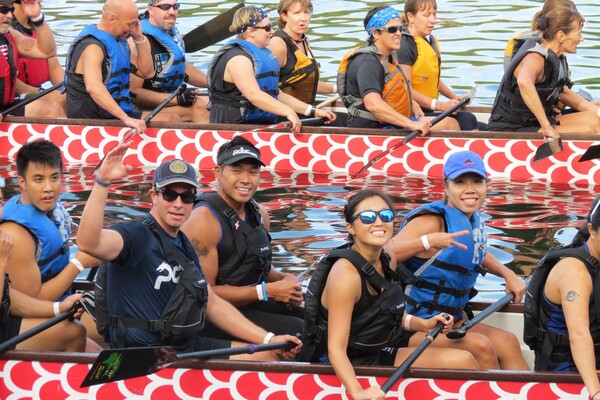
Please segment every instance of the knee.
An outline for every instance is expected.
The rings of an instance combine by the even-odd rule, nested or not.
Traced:
[[[85,350],[87,340],[85,327],[78,321],[63,321],[61,324],[60,337],[61,337],[66,351],[72,351],[81,352]]]
[[[66,114],[64,109],[60,102],[55,100],[49,100],[51,101],[47,101],[46,116],[54,118],[66,118]]]

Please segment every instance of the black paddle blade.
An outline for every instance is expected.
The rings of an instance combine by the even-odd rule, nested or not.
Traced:
[[[534,156],[533,162],[537,162],[541,160],[549,157],[563,150],[562,138],[557,138],[559,139],[548,140],[538,147]]]
[[[85,387],[105,383],[143,376],[153,373],[160,369],[162,365],[176,360],[176,351],[171,347],[166,346],[164,347],[149,347],[105,350],[100,353],[80,386]]]
[[[208,47],[232,36],[234,33],[229,31],[235,12],[245,6],[244,3],[240,3],[232,8],[191,31],[184,36],[185,49],[186,53],[192,53]]]
[[[600,158],[600,145],[591,145],[585,152],[581,157],[578,162],[582,162]]]

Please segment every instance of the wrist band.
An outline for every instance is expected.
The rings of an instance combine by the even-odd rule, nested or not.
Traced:
[[[600,116],[600,107],[598,108],[596,113],[599,118]],[[596,393],[600,393],[600,391],[598,392]]]
[[[133,41],[135,45],[140,45],[145,43],[146,42],[146,38],[144,35],[142,40],[136,41],[134,38]]]
[[[78,272],[82,272],[84,271],[84,267],[81,262],[78,259],[74,258],[73,258],[69,261],[80,271]]]
[[[266,302],[268,302],[268,299],[266,287],[266,282],[262,281],[264,282],[261,283],[262,287],[263,300]]]
[[[406,316],[404,320],[404,329],[405,331],[409,331],[410,329],[410,320],[412,319],[412,315],[410,314],[406,314]]]
[[[45,17],[43,13],[39,13],[41,14],[37,17],[35,18],[30,18],[30,20],[31,24],[35,27],[38,27],[44,24],[45,20]]]
[[[259,302],[260,301],[264,301],[264,299],[262,290],[262,286],[263,285],[260,284],[256,285],[256,290]]]
[[[304,113],[305,116],[310,117],[313,112],[313,106],[309,104],[306,109]]]
[[[431,247],[426,234],[421,236],[421,241],[425,250],[427,251],[431,249]]]
[[[432,99],[430,107],[431,110],[435,111],[436,109],[436,105],[437,101],[436,99]]]
[[[53,305],[54,314],[55,316],[59,316],[60,314],[60,308],[59,310],[60,303],[58,302],[54,302]]]
[[[108,182],[104,181],[97,176],[96,175],[95,182],[97,183],[101,186],[107,188],[111,185],[111,182]]]
[[[336,94],[337,92],[337,86],[335,83],[333,86],[332,94]]]
[[[270,341],[275,335],[274,333],[270,332],[268,332],[265,336],[263,340],[263,344],[268,344]]]

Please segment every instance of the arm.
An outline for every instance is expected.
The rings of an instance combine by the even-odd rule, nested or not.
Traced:
[[[19,79],[16,79],[16,92],[14,92],[18,95],[28,93],[35,93],[40,92],[38,88],[27,84]]]
[[[50,79],[53,85],[59,82],[64,81],[64,76],[65,72],[63,67],[59,62],[57,57],[53,57],[48,60],[48,64],[50,75]]]
[[[186,61],[186,67],[185,72],[189,78],[189,84],[194,85],[192,86],[207,88],[207,79],[206,74],[197,68],[192,64]]]
[[[138,20],[135,27],[132,31],[129,40],[128,38],[128,43],[131,50],[131,54],[132,62],[137,68],[135,75],[145,79],[151,78],[155,75],[154,64],[152,56],[150,43],[147,37],[143,35],[141,25]]]
[[[47,23],[44,22],[39,26],[32,25],[37,35],[35,39],[25,36],[10,27],[9,31],[15,40],[20,57],[42,59],[47,59],[56,55],[56,46],[53,34]],[[42,16],[41,7],[41,3],[36,0],[22,0],[21,5],[24,15],[31,20],[35,20]]]
[[[273,36],[270,41],[269,45],[267,47],[277,58],[279,62],[280,67],[282,68],[286,65],[287,61],[287,46],[284,40],[277,36]]]
[[[505,279],[505,291],[507,294],[513,292],[515,295],[514,303],[520,303],[526,291],[526,285],[514,272],[504,265],[488,251],[483,262],[483,267],[487,269],[491,273]]]
[[[46,318],[55,317],[54,313],[53,302],[32,297],[25,294],[12,287],[10,289],[10,294],[11,302],[10,311],[12,315],[28,318]],[[59,303],[59,309],[61,313],[70,310],[76,302],[82,299],[82,294],[74,294]]]
[[[150,108],[155,107],[167,98],[170,94],[147,89],[142,87],[144,81],[145,80],[133,74],[131,74],[130,88],[131,92],[135,94],[135,104],[141,107]],[[176,96],[169,102],[168,106],[178,106],[177,97]]]
[[[577,93],[573,91],[569,88],[565,86],[560,98],[563,103],[578,111],[586,111],[599,112],[600,108],[599,106],[585,99]]]

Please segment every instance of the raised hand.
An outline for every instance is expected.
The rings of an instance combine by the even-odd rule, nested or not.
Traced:
[[[97,173],[98,178],[105,182],[109,183],[122,178],[128,174],[132,170],[132,166],[123,164],[123,160],[126,152],[132,144],[132,140],[127,142],[118,144],[115,148],[111,149],[106,155],[102,164]]]

